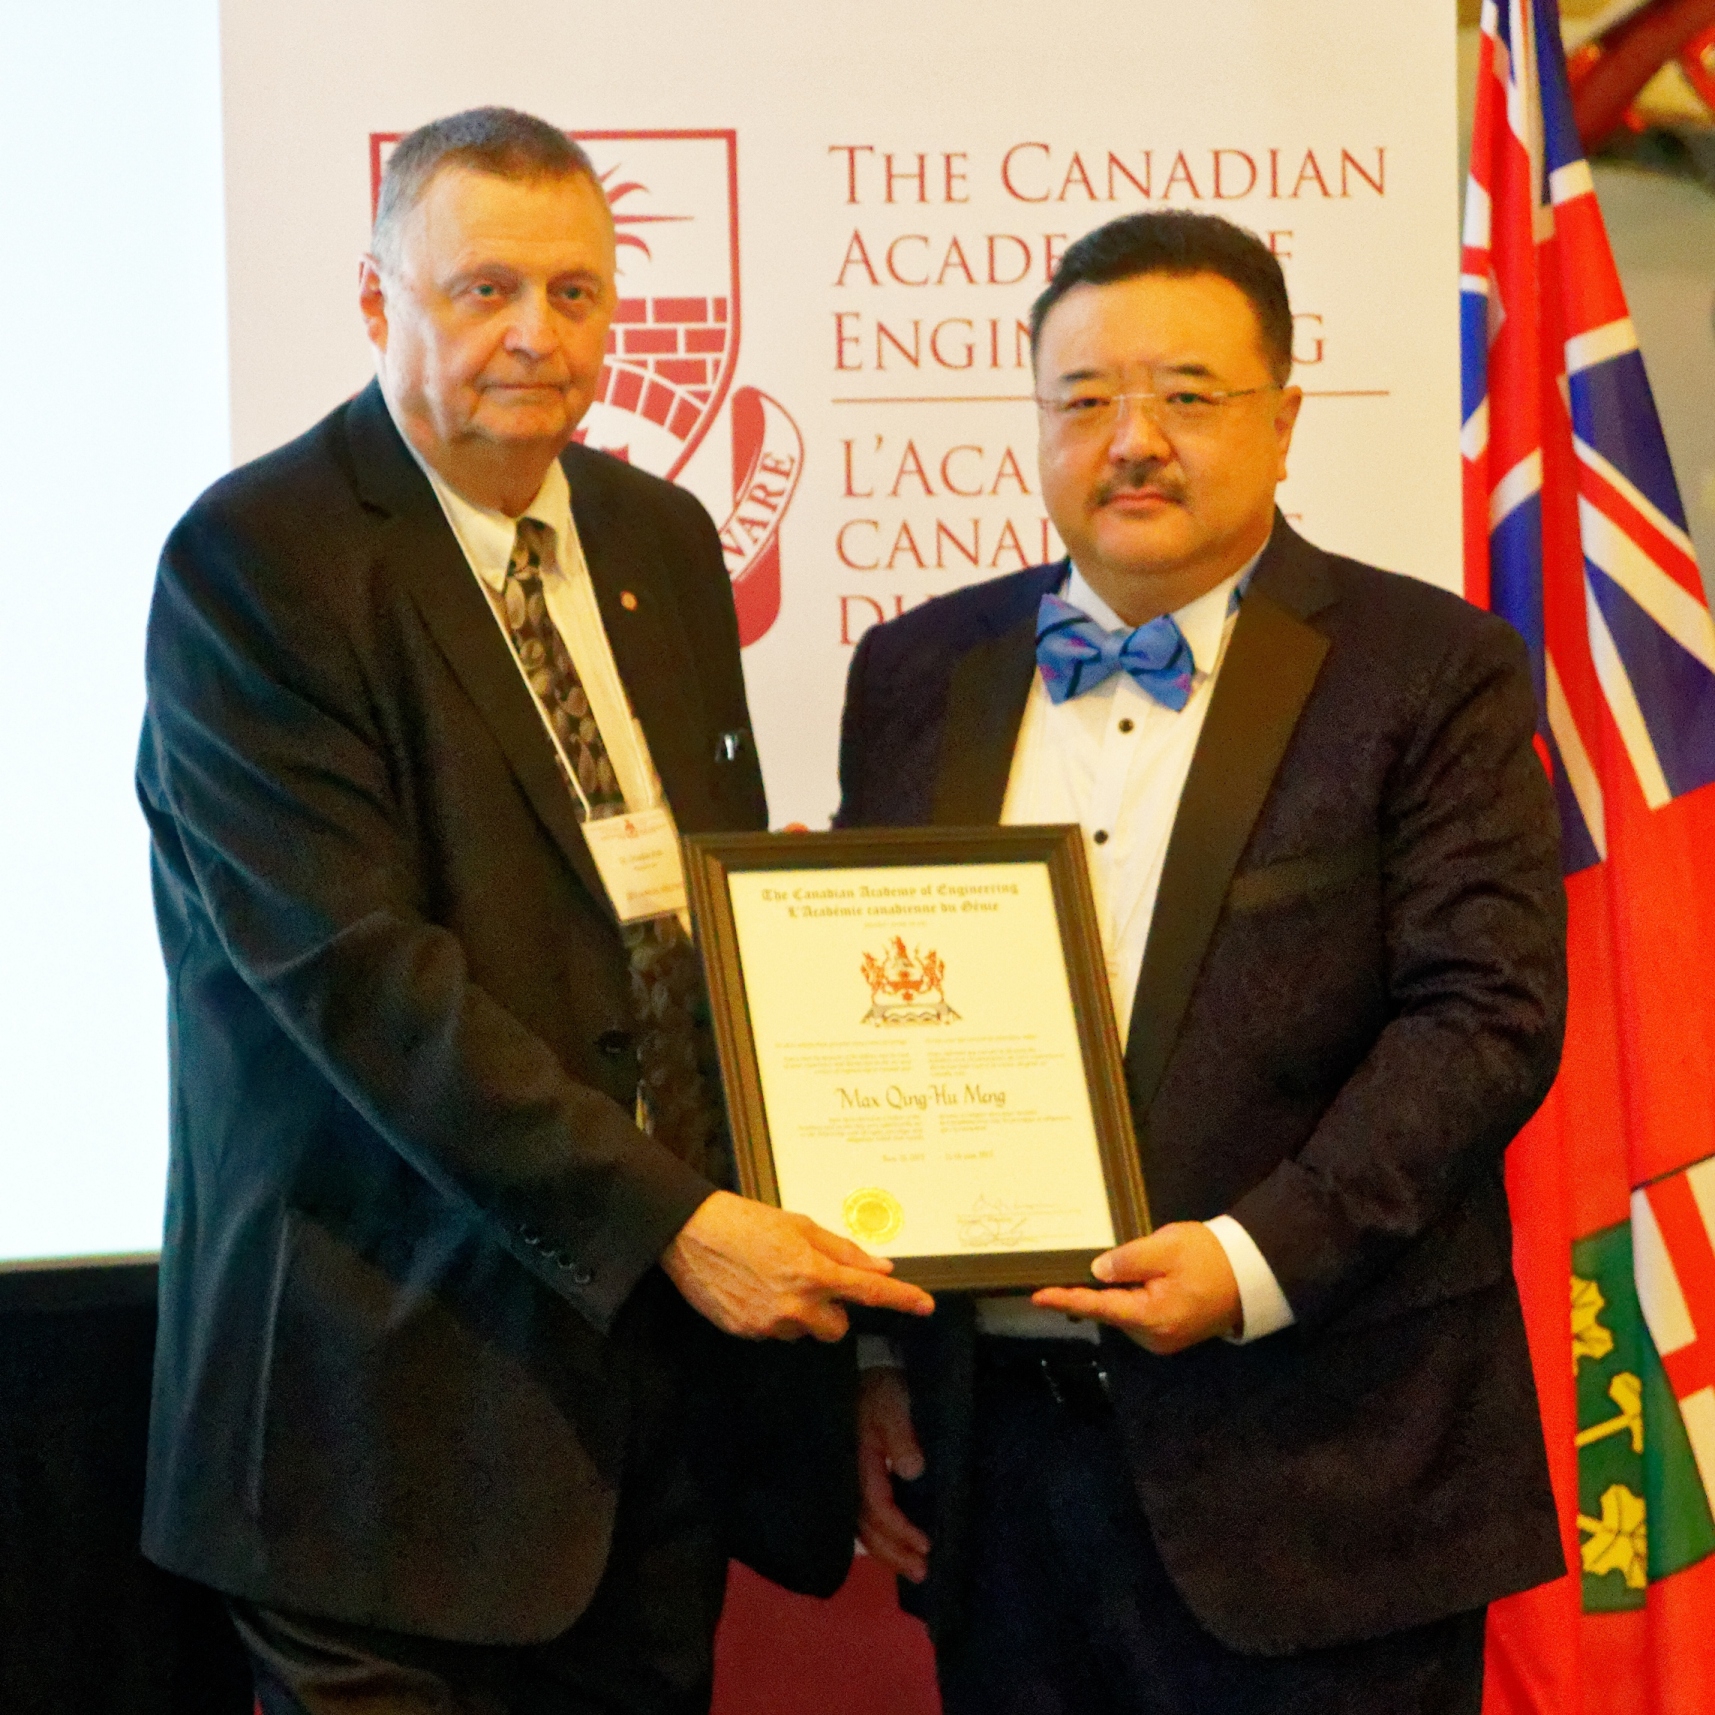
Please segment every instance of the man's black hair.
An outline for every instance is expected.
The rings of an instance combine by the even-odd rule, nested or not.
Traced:
[[[1220,217],[1188,210],[1161,210],[1122,216],[1084,235],[1067,248],[1048,286],[1034,302],[1029,316],[1033,359],[1046,315],[1060,299],[1077,286],[1110,284],[1149,274],[1188,275],[1208,272],[1226,279],[1246,295],[1257,320],[1262,347],[1276,382],[1284,384],[1291,372],[1293,324],[1284,278],[1278,260],[1255,234]]]

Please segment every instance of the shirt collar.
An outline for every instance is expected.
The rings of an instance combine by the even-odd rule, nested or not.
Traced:
[[[496,593],[502,591],[515,540],[518,520],[500,511],[480,506],[454,490],[407,439],[407,447],[427,477],[448,520],[475,573]],[[560,461],[552,460],[540,488],[523,515],[542,523],[553,534],[557,561],[562,568],[568,563],[566,546],[571,536],[570,487]]]
[[[1205,675],[1212,671],[1219,655],[1228,616],[1235,610],[1268,544],[1234,574],[1171,614],[1191,650],[1197,674]],[[1075,564],[1071,564],[1062,597],[1108,631],[1132,630],[1089,584]]]

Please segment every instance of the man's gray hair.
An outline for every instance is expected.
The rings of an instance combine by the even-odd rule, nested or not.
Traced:
[[[447,167],[462,167],[514,182],[524,182],[585,177],[600,191],[600,180],[586,152],[562,131],[540,119],[514,109],[490,106],[472,109],[429,122],[402,138],[389,156],[381,187],[372,231],[371,250],[384,267],[396,262],[398,230],[437,174]]]

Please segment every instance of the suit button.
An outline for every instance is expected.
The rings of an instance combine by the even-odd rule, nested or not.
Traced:
[[[543,1242],[542,1233],[532,1228],[524,1227],[519,1229],[519,1236],[522,1242],[527,1246],[534,1249],[539,1249]]]
[[[593,1278],[593,1272],[587,1268],[575,1267],[572,1259],[568,1257],[560,1257],[558,1266],[563,1270],[570,1270],[573,1283],[579,1286],[587,1286]]]
[[[1108,842],[1110,836],[1108,830],[1096,830],[1092,836],[1093,842],[1099,846]]]
[[[602,1055],[616,1059],[634,1055],[636,1051],[635,1037],[631,1031],[616,1028],[602,1032],[595,1040],[595,1046]]]

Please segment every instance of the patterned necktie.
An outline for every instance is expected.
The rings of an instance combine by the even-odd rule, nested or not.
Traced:
[[[715,1109],[714,1055],[699,960],[677,917],[671,914],[621,927],[630,967],[633,1008],[639,1026],[638,1055],[641,1088],[655,1138],[695,1168],[725,1183],[724,1132]],[[578,816],[598,818],[623,812],[626,807],[610,757],[568,650],[546,607],[542,577],[556,568],[552,530],[533,518],[520,518],[503,590],[503,615],[512,644],[532,690],[548,717],[583,796],[577,798]]]
[[[1041,597],[1036,630],[1037,659],[1050,699],[1057,704],[1098,686],[1115,673],[1124,671],[1154,700],[1177,713],[1189,699],[1195,665],[1190,648],[1173,616],[1163,615],[1135,629],[1109,632],[1075,606],[1050,591]]]

